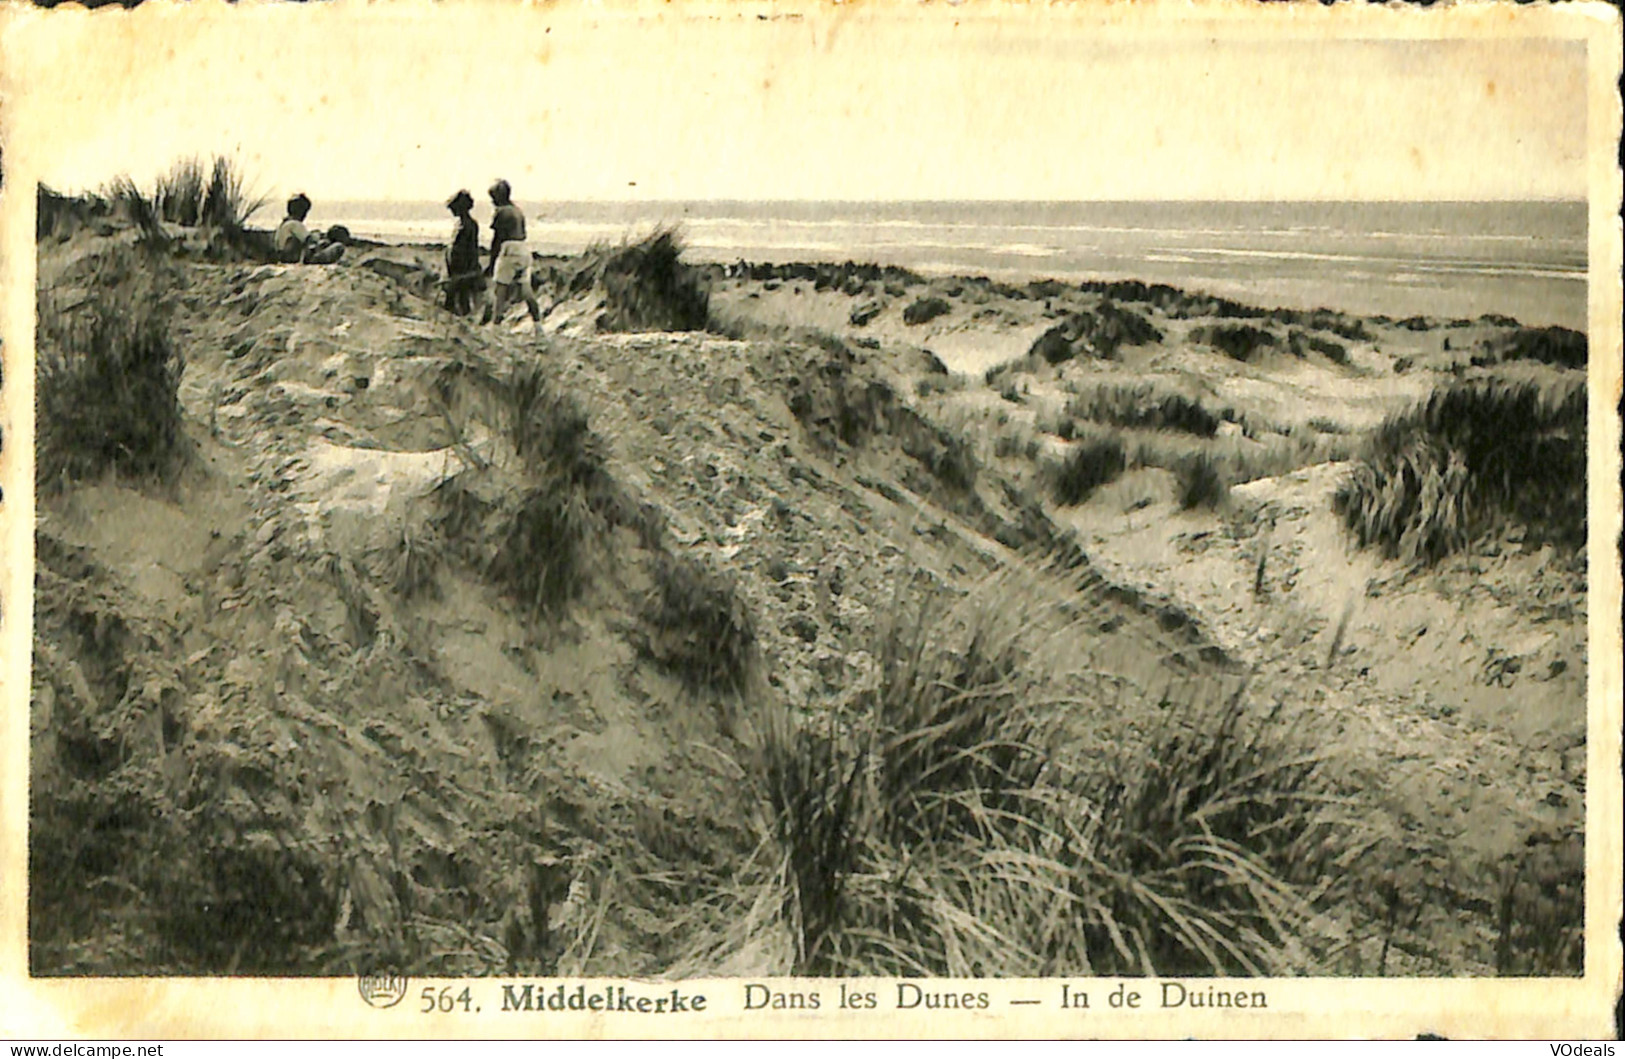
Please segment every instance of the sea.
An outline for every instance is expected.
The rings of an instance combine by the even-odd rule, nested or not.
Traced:
[[[1587,329],[1587,210],[1582,201],[1494,202],[817,202],[809,201],[523,202],[532,247],[544,254],[575,254],[590,246],[636,240],[659,226],[678,225],[688,259],[712,262],[858,261],[900,265],[925,274],[987,275],[1004,279],[1136,279],[1214,293],[1264,307],[1333,308],[1366,315],[1474,317],[1491,312],[1529,323]],[[317,202],[313,223],[346,225],[354,234],[386,242],[445,243],[454,224],[441,202],[331,202]],[[488,226],[490,206],[482,203],[475,216]]]

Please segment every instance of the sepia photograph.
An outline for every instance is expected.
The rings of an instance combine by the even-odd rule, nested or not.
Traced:
[[[1279,980],[1571,980],[1608,1016],[1619,973],[1618,133],[1617,14],[1602,5],[1405,9],[964,5],[261,5],[4,12],[5,387],[5,921],[33,980],[333,979],[364,1012],[449,979],[439,1012],[646,1011],[689,1017],[698,980],[734,1015],[1093,1011],[1125,980],[1167,1017],[1279,1006]]]

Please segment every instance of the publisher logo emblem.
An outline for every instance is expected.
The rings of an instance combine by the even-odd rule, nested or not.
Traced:
[[[393,1007],[401,1001],[407,993],[408,981],[404,976],[386,975],[363,975],[358,977],[358,990],[363,1000],[371,1006],[380,1009]]]

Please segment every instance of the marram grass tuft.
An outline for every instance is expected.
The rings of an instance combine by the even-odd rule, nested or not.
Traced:
[[[1515,376],[1487,375],[1442,385],[1416,406],[1387,420],[1373,436],[1367,452],[1335,494],[1334,505],[1359,543],[1408,562],[1431,562],[1461,549],[1482,534],[1518,525],[1532,538],[1574,550],[1584,545],[1586,521],[1586,391],[1583,379],[1549,370]]]

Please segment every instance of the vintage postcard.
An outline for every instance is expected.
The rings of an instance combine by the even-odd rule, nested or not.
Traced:
[[[1620,983],[1620,24],[1610,5],[667,3],[215,4],[0,9],[4,331],[0,1031],[11,1037],[1609,1037]]]

